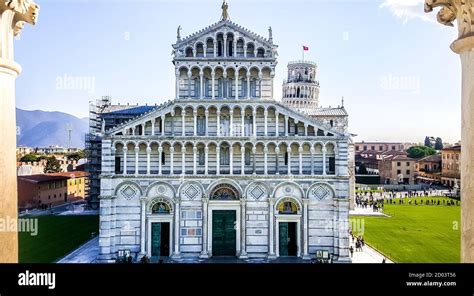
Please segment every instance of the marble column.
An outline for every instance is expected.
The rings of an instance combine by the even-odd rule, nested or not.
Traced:
[[[234,110],[232,109],[231,108],[229,112],[230,114],[230,136],[233,137],[234,135]]]
[[[184,137],[186,135],[185,132],[186,129],[185,124],[186,111],[184,107],[181,112],[182,112],[182,136]]]
[[[276,118],[275,125],[275,130],[276,132],[275,134],[278,138],[279,134],[279,114],[277,111],[275,114]]]
[[[140,218],[140,257],[144,256],[146,253],[146,204],[147,198],[145,197],[141,197],[140,200],[141,209]]]
[[[326,147],[323,147],[322,150],[323,162],[322,160],[323,166],[323,175],[326,175],[327,174],[326,163],[326,155],[327,151]]]
[[[142,126],[142,131],[141,136],[145,136],[145,129],[146,125],[144,124],[140,125]]]
[[[241,148],[241,175],[245,175],[245,148],[243,145]]]
[[[171,146],[170,149],[170,175],[174,175],[174,154],[175,150],[173,146]]]
[[[309,238],[308,231],[308,206],[309,200],[305,198],[303,200],[303,253],[303,259],[307,260],[311,259],[310,258],[308,251],[308,243]]]
[[[268,116],[268,110],[265,110],[264,113],[264,135],[267,136],[268,136],[268,122],[267,124]]]
[[[191,89],[192,73],[190,70],[188,73],[188,98],[191,99]]]
[[[243,108],[241,111],[241,136],[244,137],[245,135],[245,111]]]
[[[179,70],[176,70],[175,73],[175,85],[176,99],[179,99],[180,97],[179,98],[180,82],[180,74]]]
[[[128,167],[127,169],[127,157],[128,149],[129,148],[125,147],[123,149],[123,175],[127,175],[128,172],[127,171]]]
[[[298,151],[299,153],[299,175],[302,175],[303,173],[303,163],[302,156],[304,151],[303,147],[299,147]]]
[[[276,175],[277,175],[281,174],[279,172],[279,158],[280,148],[278,147],[275,148],[276,158]]]
[[[425,0],[425,11],[430,12],[436,7],[442,7],[438,14],[438,21],[443,24],[453,26],[452,22],[457,19],[458,37],[451,45],[451,49],[456,53],[460,55],[462,70],[462,85],[461,116],[461,140],[462,144],[461,157],[461,263],[474,263],[474,165],[474,157],[471,152],[474,146],[474,21],[474,2],[463,0],[445,0],[441,1],[429,0]]]
[[[164,114],[161,118],[161,134],[164,138],[165,134],[165,126],[166,114]]]
[[[250,89],[251,88],[250,85],[250,81],[251,75],[249,72],[247,75],[247,99],[250,99],[251,94]]]
[[[291,169],[291,146],[289,146],[287,147],[288,161],[287,170],[287,174],[290,175],[292,174]]]
[[[202,71],[200,71],[200,99],[203,99],[204,89],[204,83],[203,85],[204,79],[204,72]]]
[[[245,198],[240,199],[241,211],[241,226],[240,224],[241,232],[241,250],[240,254],[239,259],[247,259],[248,255],[246,251],[246,202]]]
[[[274,222],[275,224],[274,217],[274,205],[275,199],[272,197],[268,199],[269,201],[269,217],[270,221],[269,232],[269,252],[267,258],[270,259],[275,259],[276,257],[274,247]]]
[[[172,256],[174,258],[180,258],[180,250],[179,246],[180,246],[179,242],[180,232],[180,202],[179,198],[175,198],[175,202],[174,223],[174,236],[173,234],[174,240],[174,252]]]
[[[238,100],[239,89],[238,88],[238,80],[239,74],[238,76],[238,72],[236,69],[235,74],[235,100]]]
[[[209,148],[207,145],[205,148],[205,161],[204,159],[205,167],[205,174],[207,177],[208,173],[208,160]]]
[[[216,174],[219,175],[220,175],[220,146],[218,146],[220,145],[216,146]]]
[[[163,148],[161,145],[158,149],[158,165],[159,171],[158,173],[161,177],[162,173],[162,158]]]
[[[229,148],[229,161],[230,175],[233,175],[233,152],[234,150],[232,144]]]
[[[184,146],[182,146],[182,160],[181,164],[182,168],[182,175],[185,175],[186,173],[186,147]],[[161,164],[161,160],[159,163]],[[161,168],[161,165],[160,166]]]
[[[211,73],[211,84],[212,82],[211,89],[211,95],[213,101],[215,98],[215,70],[213,69]]]
[[[152,119],[151,122],[151,130],[152,128],[151,135],[154,136],[155,134],[155,119]]]
[[[313,147],[311,147],[311,175],[314,175],[314,160],[315,148]]]
[[[147,175],[150,175],[150,171],[151,155],[151,147],[147,147],[146,149],[147,157]]]
[[[289,117],[287,116],[285,116],[285,136],[288,136],[289,134],[289,123],[288,125],[289,121]]]
[[[205,113],[205,135],[206,137],[210,134],[208,132],[209,126],[209,112],[206,108]]]
[[[268,148],[266,145],[264,148],[264,174],[267,175],[268,173],[267,158],[268,160]]]
[[[193,175],[196,175],[197,173],[197,148],[195,145],[193,148]]]
[[[253,175],[256,175],[256,151],[257,151],[256,147],[253,147],[252,150],[252,155],[253,171]]]
[[[256,137],[257,135],[257,126],[256,122],[257,112],[256,110],[253,110],[253,136]]]
[[[137,176],[139,173],[139,146],[136,146],[135,149],[135,175]]]
[[[196,110],[195,109],[193,113],[194,119],[194,128],[193,126],[194,131],[193,133],[195,137],[196,135],[197,137],[197,119],[198,111]]]
[[[203,227],[202,238],[202,249],[201,253],[200,258],[206,259],[209,258],[208,245],[208,198],[204,197],[205,198],[202,198],[203,209],[202,222]]]
[[[221,114],[220,110],[217,110],[217,136],[220,137],[220,118]]]

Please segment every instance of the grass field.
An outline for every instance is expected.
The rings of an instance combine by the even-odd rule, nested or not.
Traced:
[[[38,232],[36,236],[31,236],[30,233],[21,232],[19,236],[19,259],[20,263],[48,263],[53,262],[67,254],[91,238],[91,233],[98,233],[99,221],[99,216],[93,216],[85,215],[83,216],[49,216],[29,217],[38,219]]]
[[[381,252],[395,262],[400,263],[460,263],[460,206],[442,206],[420,205],[420,200],[426,198],[417,198],[419,205],[394,205],[386,204],[384,208],[384,213],[392,217],[351,217],[351,221],[352,225],[361,225],[361,220],[357,221],[353,219],[363,219],[364,225],[364,231],[363,236],[366,242]]]

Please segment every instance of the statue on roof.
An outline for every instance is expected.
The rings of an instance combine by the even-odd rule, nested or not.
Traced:
[[[178,41],[181,40],[181,32],[182,28],[180,24],[177,29],[177,39]]]
[[[273,43],[273,39],[272,28],[271,25],[268,30],[269,30],[269,39],[268,39],[270,43]]]
[[[225,0],[224,0],[221,9],[222,7],[222,13],[221,20],[224,21],[228,20],[229,18],[228,9],[228,5]]]

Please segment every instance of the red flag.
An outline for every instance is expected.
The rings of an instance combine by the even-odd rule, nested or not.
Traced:
[[[309,47],[303,45],[303,50],[305,51],[309,51]]]

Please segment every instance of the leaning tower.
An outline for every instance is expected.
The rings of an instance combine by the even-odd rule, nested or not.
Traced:
[[[316,79],[316,72],[317,66],[315,62],[307,61],[296,61],[288,63],[288,77],[283,84],[283,103],[292,108],[309,115],[313,109],[318,108],[319,102],[319,83]]]

